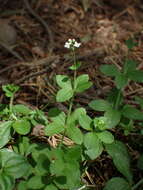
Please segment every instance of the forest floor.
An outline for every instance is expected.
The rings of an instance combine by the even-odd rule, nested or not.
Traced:
[[[114,64],[119,68],[121,68],[127,56],[128,52],[125,42],[127,39],[132,38],[138,43],[138,46],[134,47],[129,57],[137,61],[139,69],[143,69],[143,11],[134,2],[128,5],[95,3],[94,0],[91,4],[85,3],[89,1],[63,0],[59,1],[49,0],[30,1],[30,9],[28,4],[26,4],[27,0],[23,1],[14,0],[10,1],[0,1],[1,5],[0,10],[0,18],[8,20],[17,32],[17,39],[11,52],[4,48],[0,49],[0,84],[12,83],[17,84],[21,87],[15,98],[15,103],[19,103],[27,105],[33,108],[45,109],[46,112],[50,107],[62,105],[55,103],[55,95],[57,91],[56,83],[53,80],[56,74],[71,74],[68,68],[71,64],[72,60],[68,50],[64,48],[65,42],[70,38],[74,38],[81,43],[81,47],[77,51],[77,58],[83,63],[77,74],[85,73],[89,75],[90,79],[94,85],[85,93],[76,97],[75,102],[87,108],[89,101],[99,98],[105,98],[110,89],[114,88],[114,83],[111,78],[103,75],[99,70],[100,64]],[[102,156],[91,163],[91,166],[87,172],[85,177],[89,184],[93,185],[96,183],[101,188],[106,181],[117,174],[120,175],[114,167],[111,159],[105,153]],[[143,98],[143,85],[135,82],[129,84],[125,90],[126,102],[134,105],[134,96],[138,95]],[[135,163],[138,156],[138,142],[141,139],[136,139],[136,144],[133,145],[130,151],[134,158]],[[118,132],[116,135],[118,139],[122,139],[126,142],[131,141],[135,138],[134,136],[124,137]],[[1,91],[0,99],[0,103],[7,103],[7,100]],[[137,179],[143,175],[135,169]],[[33,9],[39,17],[34,16]],[[43,24],[39,18],[42,18]],[[68,105],[64,104],[65,108]]]

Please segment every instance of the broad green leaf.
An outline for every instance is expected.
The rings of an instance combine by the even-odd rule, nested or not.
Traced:
[[[89,116],[85,114],[81,114],[79,117],[78,121],[79,121],[80,126],[84,129],[88,130],[92,130],[91,126],[92,120]]]
[[[132,189],[128,183],[124,178],[118,177],[114,177],[112,178],[108,181],[103,189],[104,190],[118,190],[116,189],[121,190],[132,190]]]
[[[137,109],[129,105],[125,105],[122,110],[122,115],[127,118],[137,120],[143,120],[143,113]]]
[[[68,125],[66,132],[67,136],[71,139],[77,144],[82,144],[83,140],[83,135],[80,129],[76,126],[72,125]]]
[[[91,87],[92,83],[90,82],[89,81],[89,76],[86,74],[82,74],[84,75],[80,75],[79,78],[78,76],[75,82],[76,86],[76,92],[79,92],[77,93],[82,92]]]
[[[81,66],[81,62],[76,62],[76,64],[74,64],[68,68],[71,68],[69,69],[75,71],[76,70]]]
[[[77,122],[80,116],[81,115],[85,115],[86,113],[86,112],[85,108],[80,107],[80,108],[75,109],[71,114],[68,119],[68,124],[72,124],[75,123],[76,120]]]
[[[110,103],[105,100],[100,99],[98,100],[94,100],[89,103],[89,107],[93,109],[93,110],[102,111],[106,111],[111,107]]]
[[[95,159],[102,153],[103,149],[102,143],[101,142],[96,133],[90,132],[84,135],[84,146],[85,146],[87,150],[85,150],[85,152],[91,159]]]
[[[64,102],[68,100],[70,100],[73,95],[73,90],[71,86],[67,86],[58,91],[57,95],[56,96],[56,101],[59,102]]]
[[[47,156],[47,155],[43,153],[39,153],[37,164],[35,168],[34,169],[36,175],[40,176],[44,176],[49,175],[50,172],[49,171],[50,161]]]
[[[126,86],[128,82],[128,80],[127,76],[122,73],[119,73],[115,78],[115,83],[117,88],[120,89],[124,88]]]
[[[71,81],[67,75],[56,75],[56,81],[59,86],[59,87],[64,88],[68,86],[72,87],[71,86]]]
[[[48,115],[50,117],[50,121],[51,120],[55,123],[59,124],[60,125],[65,125],[66,116],[65,113],[56,108],[53,108],[49,110]]]
[[[80,145],[75,145],[71,148],[67,147],[66,152],[66,157],[63,158],[68,162],[72,160],[80,161],[82,156],[82,149]]]
[[[17,178],[19,178],[25,175],[26,175],[30,168],[29,164],[28,163],[23,156],[20,155],[15,153],[12,151],[8,149],[2,149],[0,150],[0,154],[2,165],[2,169],[4,173],[11,176],[16,179]]]
[[[55,134],[58,134],[64,131],[65,127],[64,129],[64,125],[61,125],[57,123],[54,122],[49,124],[44,128],[45,133],[47,136],[51,136]]]
[[[71,162],[67,163],[64,163],[64,169],[61,174],[58,178],[54,180],[54,182],[59,188],[60,189],[77,189],[77,187],[79,187],[81,181],[80,176],[81,176],[79,168],[79,166],[78,162]]]
[[[18,105],[14,105],[13,108],[12,106],[13,112],[25,115],[27,115],[33,110],[30,110],[27,106],[20,104],[16,104]]]
[[[141,98],[137,96],[135,96],[135,101],[138,103],[141,108],[142,110],[143,108],[143,98]]]
[[[11,129],[12,123],[11,121],[7,121],[5,122],[1,122],[0,125],[0,148],[4,147],[9,141],[11,137],[10,133]]]
[[[51,162],[50,166],[50,170],[51,174],[57,176],[54,182],[58,188],[59,189],[73,189],[79,185],[80,181],[80,175],[81,177],[80,171],[79,160],[79,156],[76,155],[74,158],[74,156],[78,150],[79,149],[75,149],[71,148],[70,151],[68,148],[63,151],[62,149],[56,148],[58,149],[53,149],[47,153],[48,157]],[[71,155],[71,160],[70,158]]]
[[[127,179],[131,184],[132,182],[132,173],[130,169],[130,158],[125,145],[122,142],[118,141],[114,141],[114,143],[110,144],[105,144],[106,150],[108,153],[112,158],[115,165],[119,172],[121,172]]]
[[[0,176],[0,190],[13,190],[15,181],[13,177],[7,174],[1,173]]]
[[[118,110],[110,109],[106,112],[105,112],[104,116],[107,120],[108,130],[110,127],[110,129],[114,127],[119,123],[121,118],[121,114]]]
[[[126,73],[127,77],[129,73],[133,71],[135,71],[137,64],[134,60],[131,60],[127,59],[124,64],[123,71],[125,75]]]
[[[27,181],[20,181],[17,187],[18,189],[19,190],[26,190],[27,188]]]
[[[56,186],[53,184],[49,184],[49,186],[48,184],[44,190],[58,190]]]
[[[34,176],[30,178],[27,183],[27,187],[31,189],[35,189],[35,190],[43,188],[45,185],[42,179],[42,176]]]
[[[106,65],[108,64],[104,65],[101,65],[100,67],[100,71],[106,75],[109,76],[117,76],[119,73],[120,72],[116,66],[112,64],[108,65],[110,64]]]
[[[101,132],[96,133],[98,137],[103,143],[110,144],[114,142],[114,137],[111,132],[105,131]]]
[[[31,125],[29,121],[25,119],[20,119],[22,120],[17,120],[12,124],[14,125],[12,125],[15,131],[21,135],[25,135],[29,133],[31,128]]]
[[[133,47],[137,46],[137,42],[134,41],[134,39],[130,38],[127,40],[126,41],[126,47],[127,45],[128,49],[132,49]]]
[[[139,70],[137,70],[130,72],[128,75],[129,79],[134,81],[137,82],[143,82],[143,71]]]

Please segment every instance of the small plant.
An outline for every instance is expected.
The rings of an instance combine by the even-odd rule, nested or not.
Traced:
[[[3,86],[3,90],[5,94],[10,100],[9,106],[1,105],[0,110],[1,117],[0,130],[0,190],[29,190],[33,189],[38,190],[76,190],[89,189],[88,185],[81,179],[88,167],[85,163],[90,160],[94,160],[100,156],[104,150],[112,159],[114,164],[123,177],[116,176],[110,179],[105,185],[104,190],[117,190],[134,190],[138,188],[143,181],[142,179],[134,186],[133,175],[130,164],[131,159],[125,144],[115,138],[114,131],[117,126],[124,130],[124,134],[127,135],[136,129],[133,128],[134,120],[143,120],[143,115],[141,111],[130,105],[125,105],[123,97],[123,91],[130,80],[141,82],[143,81],[142,72],[136,69],[136,63],[132,60],[126,59],[125,63],[122,70],[113,65],[104,65],[99,69],[105,74],[115,78],[115,83],[116,87],[111,91],[106,100],[94,100],[89,103],[90,108],[97,111],[102,112],[101,116],[92,118],[88,115],[86,109],[75,104],[74,99],[78,94],[83,92],[91,87],[92,85],[87,74],[78,75],[77,70],[82,64],[76,60],[76,48],[79,48],[81,44],[74,39],[69,39],[65,44],[65,48],[69,49],[73,57],[73,64],[69,68],[72,74],[72,77],[65,75],[56,75],[56,81],[59,88],[56,97],[56,102],[68,102],[69,107],[67,113],[55,108],[50,109],[47,115],[40,110],[33,110],[26,106],[19,104],[13,105],[14,94],[18,91],[19,87],[12,85]],[[47,144],[33,143],[30,135],[33,127],[40,124],[44,127],[45,136],[52,136],[59,133],[61,136],[60,142],[56,148],[51,147]],[[64,146],[64,140],[65,136],[73,141],[73,145],[69,146]],[[142,110],[143,101],[140,97],[136,97],[136,101],[141,105]],[[143,168],[142,164],[143,156],[141,156],[138,162],[138,167]],[[133,42],[129,41],[127,43],[129,49],[133,49]],[[11,149],[7,148],[10,144]],[[16,139],[14,138],[16,134]]]

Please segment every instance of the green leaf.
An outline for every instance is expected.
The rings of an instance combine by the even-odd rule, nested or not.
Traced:
[[[123,69],[124,74],[126,74],[128,76],[129,73],[133,71],[135,71],[137,64],[134,60],[131,60],[127,59],[124,64]]]
[[[58,190],[56,186],[53,184],[49,184],[49,186],[48,184],[44,190]]]
[[[20,114],[27,115],[33,110],[30,110],[27,106],[20,104],[16,104],[18,105],[14,105],[12,108],[14,113],[19,113]]]
[[[138,103],[141,108],[142,110],[143,108],[143,98],[141,98],[137,96],[135,96],[135,101]]]
[[[119,123],[121,118],[121,114],[118,110],[110,109],[106,112],[105,112],[104,116],[107,120],[107,125],[109,130],[110,129],[114,127]]]
[[[122,110],[122,115],[127,118],[137,120],[143,120],[143,113],[137,109],[129,105],[125,105]]]
[[[77,156],[76,158],[72,157],[73,158],[69,159],[69,153],[68,149],[65,149],[64,151],[58,148],[56,149],[52,149],[49,153],[48,151],[48,156],[51,161],[50,168],[51,174],[57,176],[55,180],[54,178],[54,182],[59,189],[73,189],[79,185],[80,181],[80,176],[79,163],[77,160]]]
[[[20,181],[17,188],[19,189],[17,190],[26,190],[27,188],[27,181]]]
[[[10,132],[12,124],[12,122],[11,121],[8,121],[0,123],[0,148],[4,147],[9,141],[11,137]]]
[[[89,107],[93,109],[93,110],[102,111],[107,111],[111,106],[109,102],[105,100],[100,99],[98,100],[94,100],[89,103]]]
[[[0,190],[13,190],[15,181],[13,177],[9,175],[2,173],[0,175]]]
[[[104,130],[109,128],[109,127],[107,123],[108,121],[106,117],[101,117],[103,116],[94,118],[94,121],[93,119],[95,129]]]
[[[58,134],[64,131],[65,127],[64,129],[64,126],[54,122],[49,124],[44,128],[45,133],[47,136],[51,136],[55,134]]]
[[[85,146],[87,150],[85,152],[91,159],[95,159],[102,153],[103,149],[102,143],[101,142],[96,133],[92,132],[90,132],[84,135],[84,146]]]
[[[77,126],[73,125],[68,125],[66,132],[68,137],[73,140],[76,144],[82,144],[83,140],[83,135],[79,128]]]
[[[118,190],[131,190],[132,189],[126,180],[120,177],[114,177],[112,178],[108,181],[103,189],[104,190],[117,190],[118,187]]]
[[[67,86],[65,87],[58,91],[58,92],[56,96],[56,101],[59,102],[64,102],[71,99],[73,95],[73,90],[71,86]]]
[[[100,132],[96,133],[98,137],[103,143],[110,144],[114,142],[114,136],[112,135],[113,134],[107,131],[102,131],[104,132]]]
[[[75,71],[76,70],[81,66],[81,62],[76,62],[78,63],[71,65],[73,66],[68,67],[71,68],[69,69]]]
[[[112,158],[115,165],[119,172],[121,172],[127,179],[131,184],[132,182],[132,173],[130,169],[130,158],[125,145],[122,142],[118,141],[114,141],[114,143],[110,144],[105,144],[106,150],[108,153]]]
[[[59,188],[60,189],[77,189],[77,187],[79,187],[81,181],[80,176],[81,176],[79,168],[79,166],[78,162],[70,162],[68,163],[64,163],[64,169],[59,177],[56,177],[58,178],[54,180],[54,182]]]
[[[128,49],[132,49],[134,47],[138,45],[137,42],[134,41],[134,39],[130,38],[127,40],[126,41],[126,47],[127,45]]]
[[[59,125],[65,125],[66,116],[65,113],[56,108],[53,108],[49,110],[48,115],[53,122],[58,124]]]
[[[35,190],[43,188],[45,185],[43,182],[42,177],[40,176],[34,176],[30,178],[27,183],[27,187],[31,189],[37,189]]]
[[[109,65],[101,65],[100,67],[100,71],[106,75],[109,76],[117,76],[119,74],[119,70],[118,69],[115,65],[111,64]]]
[[[14,94],[15,93],[19,90],[19,86],[12,84],[6,84],[8,85],[4,85],[3,84],[2,89],[5,93],[6,96],[8,97],[12,97]]]
[[[85,114],[81,114],[79,117],[78,121],[79,121],[80,126],[84,129],[88,130],[92,130],[91,126],[92,120],[89,116]]]
[[[128,81],[128,80],[127,76],[122,73],[118,73],[120,74],[116,75],[115,79],[115,83],[118,89],[122,89],[123,88],[127,85]]]
[[[71,161],[72,160],[81,161],[82,153],[82,149],[80,145],[75,145],[72,147],[71,148],[67,147],[66,152],[66,157],[65,158],[67,162]]]
[[[16,179],[17,178],[19,178],[25,175],[26,175],[30,168],[29,169],[29,165],[28,163],[23,156],[20,155],[15,153],[12,151],[8,149],[1,149],[0,152],[1,159],[2,165],[2,171],[6,174],[11,176]]]
[[[71,86],[71,81],[67,75],[56,75],[56,81],[59,86],[59,87],[64,88],[68,86],[72,87]]]
[[[35,171],[34,169],[36,175],[41,176],[45,176],[49,175],[50,171],[49,172],[50,161],[45,153],[39,153],[39,155],[37,159],[37,164],[35,168],[34,167]]]
[[[68,124],[72,124],[76,122],[74,121],[78,121],[81,114],[82,115],[86,115],[86,110],[85,109],[81,107],[82,108],[78,108],[74,110],[71,114],[68,119]]]
[[[143,80],[143,71],[139,70],[137,70],[130,72],[128,75],[129,79],[134,81],[137,82],[141,82],[142,84]]]
[[[80,76],[76,78],[75,82],[76,86],[76,92],[78,93],[82,92],[91,87],[92,83],[90,82],[89,81],[89,76],[86,74],[82,74],[84,75],[80,75]]]
[[[31,125],[29,121],[25,119],[20,119],[22,120],[18,120],[14,122],[12,126],[13,126],[14,130],[18,133],[22,135],[25,135],[29,133],[31,128]]]

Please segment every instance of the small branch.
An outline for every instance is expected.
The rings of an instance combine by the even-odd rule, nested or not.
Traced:
[[[42,25],[45,29],[49,36],[49,40],[50,44],[48,45],[48,49],[51,53],[53,51],[54,47],[54,41],[52,32],[49,27],[47,23],[32,9],[30,5],[28,0],[23,0],[26,7],[30,14],[38,20]]]

